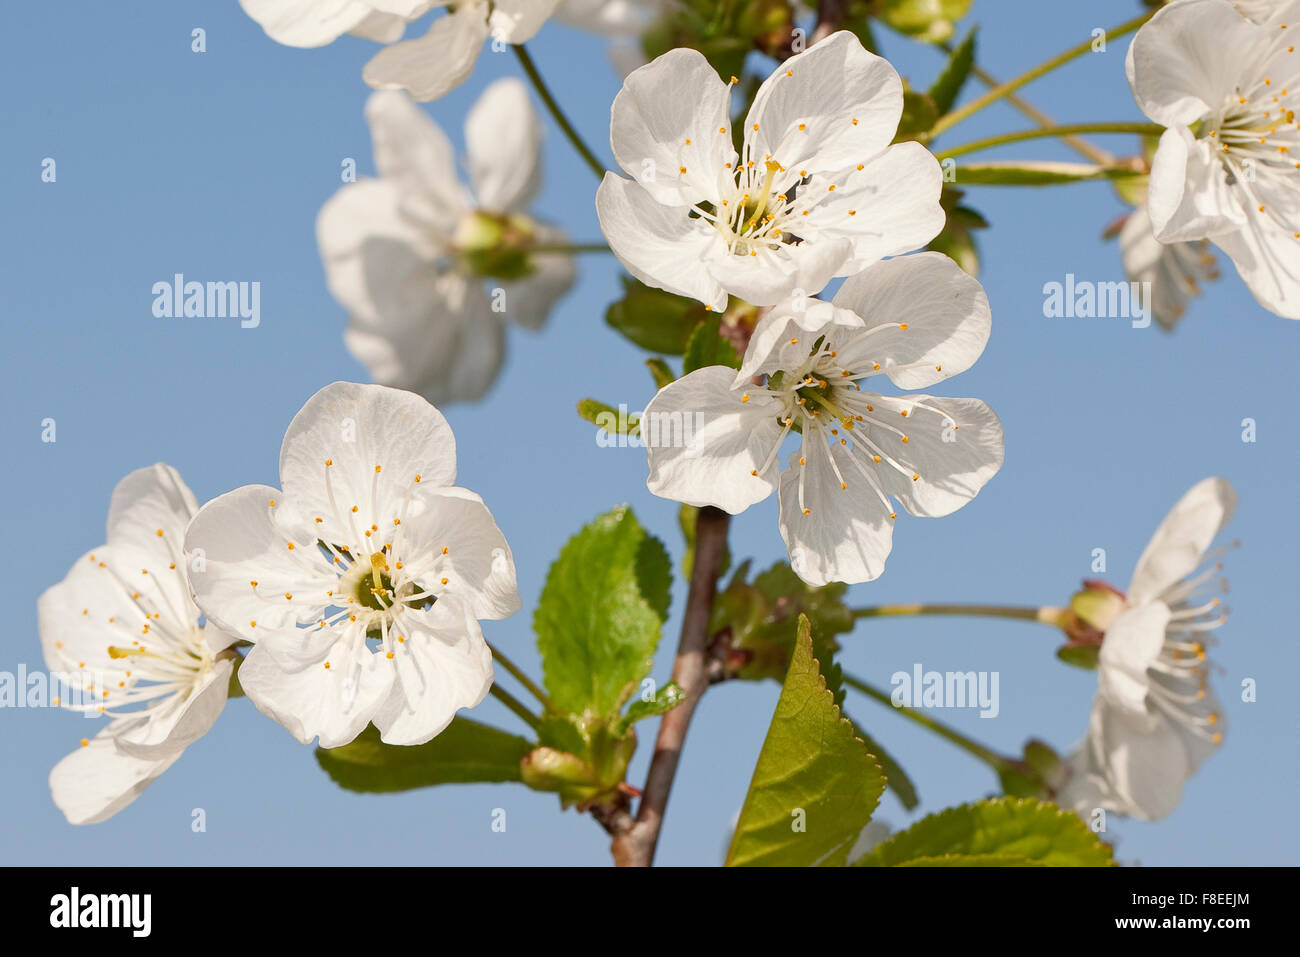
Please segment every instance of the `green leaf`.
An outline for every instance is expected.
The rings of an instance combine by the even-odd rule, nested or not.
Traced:
[[[859,833],[869,822],[886,783],[874,759],[835,704],[814,656],[809,621],[801,616],[790,666],[746,798],[727,857],[728,866],[809,866],[819,864],[843,865]]]
[[[742,362],[733,345],[719,334],[721,317],[718,313],[711,313],[702,321],[697,324],[686,345],[683,362],[683,375],[704,367],[718,365],[739,369]]]
[[[661,389],[674,381],[676,377],[666,362],[660,358],[655,358],[645,361],[655,382],[656,388]]]
[[[665,713],[678,706],[685,698],[685,692],[675,681],[671,681],[648,700],[641,697],[636,697],[616,726],[615,735],[622,736],[636,722]]]
[[[914,784],[901,766],[879,742],[863,730],[861,725],[849,718],[853,726],[854,732],[864,743],[868,750],[876,759],[885,776],[888,789],[892,791],[906,809],[910,811],[918,805],[919,801]]]
[[[620,414],[619,410],[607,404],[591,398],[584,398],[577,403],[578,414],[610,435],[622,434],[639,435],[639,420],[631,413]]]
[[[912,90],[904,90],[903,109],[895,137],[893,142],[899,142],[916,139],[928,133],[939,118],[940,111],[932,98],[929,94]]]
[[[1042,186],[1101,179],[1117,180],[1142,175],[1129,168],[1106,167],[1095,164],[1047,161],[1013,161],[964,164],[959,159],[955,175],[962,186],[977,185]]]
[[[951,53],[944,67],[930,89],[929,94],[941,115],[951,111],[974,66],[975,52],[976,28],[972,28],[961,43]]]
[[[623,277],[624,297],[609,306],[605,316],[606,323],[635,344],[651,352],[681,356],[692,332],[707,315],[702,303],[646,286],[631,277]]]
[[[379,730],[369,725],[352,743],[333,749],[317,748],[315,754],[320,765],[338,785],[348,790],[365,793],[390,793],[443,784],[521,781],[520,761],[535,746],[525,739],[465,718],[458,717],[436,737],[424,745],[396,746],[381,743]]]
[[[881,844],[857,863],[862,866],[988,866],[995,861],[1001,866],[1047,865],[1052,866],[1113,866],[1112,851],[1078,816],[1049,803],[1019,798],[1001,798],[958,806],[925,818]]]
[[[546,687],[559,709],[580,714],[587,711],[614,719],[627,695],[651,669],[663,619],[668,615],[671,563],[662,542],[646,533],[629,507],[621,506],[591,522],[565,545],[549,572],[534,618]]]

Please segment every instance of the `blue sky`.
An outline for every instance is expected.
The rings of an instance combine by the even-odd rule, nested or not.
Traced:
[[[318,208],[337,188],[344,157],[372,172],[361,69],[375,47],[352,38],[309,52],[274,45],[233,1],[201,4],[141,0],[133,4],[15,5],[0,43],[4,146],[0,153],[5,415],[0,420],[7,465],[0,473],[10,543],[0,593],[11,618],[0,646],[0,670],[41,669],[35,598],[102,538],[109,493],[126,472],[161,459],[177,467],[202,501],[244,483],[275,484],[279,443],[292,413],[324,383],[366,376],[341,343],[345,314],[326,292],[312,228]],[[1242,496],[1229,536],[1243,543],[1227,560],[1232,616],[1213,655],[1227,714],[1227,741],[1188,784],[1177,812],[1158,824],[1111,820],[1120,860],[1150,864],[1296,864],[1300,839],[1291,819],[1300,778],[1294,690],[1280,679],[1300,668],[1295,619],[1297,431],[1293,422],[1298,325],[1258,308],[1228,263],[1174,336],[1114,319],[1044,319],[1043,286],[1071,274],[1096,281],[1122,279],[1117,248],[1099,234],[1124,209],[1106,184],[1036,191],[973,187],[967,197],[993,224],[980,238],[995,329],[982,360],[940,392],[985,398],[1000,414],[1008,437],[1005,467],[970,506],[943,520],[900,518],[886,574],[849,591],[855,605],[918,600],[1061,604],[1089,572],[1093,548],[1107,549],[1110,581],[1123,588],[1146,541],[1174,500],[1202,476],[1226,475]],[[608,839],[592,821],[520,786],[472,786],[365,797],[339,791],[284,729],[236,699],[211,731],[124,813],[91,828],[70,827],[50,801],[46,773],[90,726],[81,716],[51,709],[0,710],[0,862],[8,864],[604,864]],[[602,323],[621,271],[612,257],[584,256],[577,285],[539,334],[511,330],[507,368],[484,402],[445,409],[458,437],[461,482],[484,496],[514,548],[525,611],[487,628],[488,637],[537,674],[529,620],[548,565],[564,541],[594,515],[624,501],[679,554],[675,505],[648,494],[643,451],[602,447],[572,409],[583,395],[640,409],[653,393],[641,354]],[[1052,630],[1010,622],[917,619],[865,624],[844,640],[843,667],[882,686],[897,669],[999,671],[1002,711],[993,721],[959,710],[938,715],[996,749],[1014,753],[1032,735],[1064,750],[1083,734],[1096,676],[1058,663]],[[660,844],[661,863],[717,864],[776,702],[776,684],[736,684],[712,689],[696,713]],[[1137,11],[1128,0],[1053,5],[1050,18],[976,0],[982,65],[1007,77]],[[848,710],[910,770],[927,813],[990,793],[997,785],[988,769],[879,706],[849,693]],[[608,108],[620,84],[599,39],[552,23],[529,48],[587,140],[607,158]],[[1029,87],[1026,94],[1060,121],[1140,120],[1122,73],[1127,37]],[[153,318],[151,286],[179,271],[194,279],[261,281],[262,324]],[[600,239],[592,201],[596,181],[553,127],[545,147],[546,183],[536,209],[581,242]],[[460,146],[464,112],[488,81],[518,71],[514,56],[485,51],[470,82],[429,109]],[[771,500],[733,522],[732,551],[768,565],[784,555]],[[942,57],[882,31],[885,54],[920,88],[929,85]],[[953,129],[946,145],[1028,125],[999,106]],[[667,681],[684,590],[679,581],[654,675]],[[1019,144],[989,156],[1072,159],[1047,142]],[[520,722],[491,700],[474,715],[520,733]],[[877,817],[899,827],[911,817],[887,794]],[[642,781],[653,727],[647,725],[629,780]],[[192,28],[207,30],[207,53],[190,52]],[[57,160],[57,182],[41,183],[42,158]],[[1257,702],[1239,701],[1243,678],[1258,682]],[[57,443],[41,442],[41,421],[57,420]],[[1257,420],[1257,442],[1241,442],[1241,421]],[[205,809],[207,832],[191,833],[192,809]],[[491,830],[493,808],[507,810],[506,833]],[[1132,151],[1132,137],[1109,137],[1107,147]]]

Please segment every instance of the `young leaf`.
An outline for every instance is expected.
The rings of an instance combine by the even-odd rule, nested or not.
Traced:
[[[1113,866],[1112,851],[1079,817],[1052,804],[1029,799],[1003,798],[958,806],[927,817],[884,842],[856,863],[861,866],[1034,866]]]
[[[721,316],[713,312],[696,326],[686,345],[683,362],[683,375],[704,367],[715,365],[727,366],[734,369],[740,369],[741,359],[730,342],[722,338],[719,332]]]
[[[610,435],[620,434],[639,435],[639,420],[631,412],[621,416],[618,409],[591,398],[584,398],[577,403],[578,414]]]
[[[852,726],[835,705],[814,657],[809,621],[801,615],[790,667],[748,791],[727,857],[727,865],[803,866],[844,864],[855,839],[870,820],[885,786],[884,775],[862,741],[854,736]]]
[[[671,577],[670,559],[661,542],[644,531],[629,507],[621,506],[593,521],[567,543],[551,567],[534,618],[547,690],[559,709],[580,714],[587,710],[607,718],[617,717],[625,687],[638,683],[650,670],[662,623],[667,615]]]
[[[674,381],[676,377],[665,361],[660,358],[652,358],[645,362],[654,380],[657,389],[661,389]]]
[[[649,351],[670,355],[681,355],[693,330],[706,315],[703,305],[693,300],[648,287],[629,277],[623,277],[624,297],[610,305],[605,315],[606,323],[637,345]]]
[[[1134,170],[1124,167],[1106,167],[1095,164],[1051,161],[1016,161],[963,164],[959,158],[955,176],[962,186],[981,185],[1044,186],[1099,179],[1121,179],[1141,175]]]
[[[960,92],[968,78],[974,65],[976,29],[972,28],[961,43],[951,53],[944,67],[929,92],[941,116],[951,111]]]
[[[381,743],[379,732],[373,725],[369,726],[351,743],[334,749],[317,748],[315,754],[320,765],[338,785],[348,790],[365,793],[398,792],[443,784],[521,781],[520,762],[535,745],[525,739],[465,718],[457,717],[445,730],[427,744],[412,746],[394,746]]]
[[[675,681],[671,681],[648,700],[636,696],[616,727],[616,734],[621,737],[636,722],[665,713],[673,709],[685,699],[685,693]]]

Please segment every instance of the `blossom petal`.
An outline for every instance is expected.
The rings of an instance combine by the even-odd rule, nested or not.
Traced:
[[[134,731],[116,733],[115,738],[119,751],[133,757],[148,760],[164,760],[174,757],[209,731],[225,706],[233,664],[230,660],[224,659],[215,663],[211,670],[192,688],[183,700],[177,700],[173,712],[163,721],[148,720]]]
[[[351,741],[364,729],[388,694],[393,682],[394,670],[381,653],[370,652],[359,633],[341,639],[326,651],[319,662],[289,671],[261,645],[251,649],[240,668],[240,682],[248,697],[260,711],[283,725],[300,743],[307,744],[319,735],[319,746],[325,748],[339,747]]]
[[[531,39],[559,6],[560,0],[495,0],[488,20],[492,37],[508,44],[522,44]]]
[[[477,706],[490,690],[494,676],[492,654],[469,608],[454,595],[441,596],[428,612],[412,613],[413,627],[398,648],[393,659],[396,677],[390,694],[373,719],[385,743],[397,745],[417,745],[428,741],[441,732],[453,719],[457,710]]]
[[[1247,220],[1242,208],[1228,183],[1225,171],[1212,155],[1207,144],[1194,139],[1185,127],[1165,131],[1161,136],[1153,161],[1148,190],[1148,208],[1156,238],[1162,242],[1187,241],[1219,236],[1239,228]]]
[[[455,438],[445,418],[433,405],[413,393],[376,385],[336,382],[317,391],[296,415],[286,431],[280,455],[280,473],[286,499],[304,516],[322,517],[349,528],[351,520],[335,511],[357,506],[356,521],[362,529],[378,522],[388,526],[413,487],[422,482],[435,486],[453,485],[456,474]]]
[[[323,608],[332,603],[327,593],[337,583],[337,575],[316,547],[317,536],[331,536],[331,531],[324,528],[318,533],[310,518],[301,521],[283,506],[284,495],[271,487],[254,485],[238,488],[205,504],[191,524],[184,543],[195,599],[209,621],[245,640],[257,642],[278,631],[297,632],[297,625],[315,621]]]
[[[837,275],[851,275],[875,261],[922,248],[941,231],[947,218],[939,202],[942,186],[942,171],[933,155],[917,143],[904,143],[889,147],[876,158],[834,180],[835,190],[826,192],[802,219],[800,235],[808,242],[839,238],[851,240],[854,252]]]
[[[1276,224],[1270,216],[1248,214],[1246,224],[1238,231],[1214,235],[1211,240],[1230,257],[1239,274],[1259,303],[1274,314],[1291,319],[1300,318],[1300,240],[1293,233]]]
[[[1177,805],[1184,783],[1190,772],[1186,754],[1177,733],[1168,721],[1155,716],[1141,716],[1109,706],[1102,698],[1095,705],[1095,726],[1093,730],[1104,758],[1107,778],[1129,815],[1142,820],[1159,820],[1173,811]]]
[[[139,759],[124,754],[118,750],[112,736],[102,733],[56,763],[49,776],[49,784],[54,802],[72,825],[99,823],[111,817],[127,806],[176,760],[180,753],[160,761]]]
[[[330,43],[345,33],[355,29],[373,13],[372,4],[351,0],[239,0],[244,12],[259,24],[270,38],[281,44],[297,47],[316,47]]]
[[[478,495],[462,487],[420,489],[417,500],[421,508],[403,527],[401,553],[412,556],[407,563],[407,572],[414,579],[447,578],[446,591],[439,594],[454,594],[466,603],[476,619],[501,619],[514,614],[521,606],[512,554],[508,544],[491,513]]]
[[[968,503],[1001,467],[1004,452],[1003,433],[999,418],[985,402],[975,399],[910,395],[902,397],[872,397],[877,420],[896,421],[897,430],[908,437],[905,444],[898,433],[868,422],[868,433],[883,453],[902,465],[902,469],[881,467],[879,473],[883,487],[913,515],[929,517],[945,516]]]
[[[1165,640],[1165,632],[1170,620],[1170,610],[1163,602],[1150,601],[1125,610],[1107,629],[1100,651],[1099,678],[1099,694],[1114,705],[1137,714],[1148,713],[1146,700],[1149,688],[1147,670],[1157,659]]]
[[[701,219],[690,219],[685,208],[666,206],[657,202],[637,183],[607,172],[597,192],[596,207],[602,231],[616,257],[632,275],[647,285],[698,300],[718,311],[725,309],[728,301],[727,293],[705,267],[704,258],[722,244],[718,234]]]
[[[852,257],[853,245],[848,239],[823,238],[813,242],[780,246],[776,252],[766,249],[749,256],[737,256],[719,244],[708,250],[707,268],[709,273],[727,292],[755,305],[772,305],[792,296],[799,297],[814,295],[825,287],[833,277],[842,273],[843,266]]]
[[[504,292],[505,316],[522,327],[535,330],[541,328],[555,304],[570,290],[576,278],[576,266],[573,256],[561,253],[535,253],[529,255],[530,274],[521,279],[500,284]],[[534,233],[535,241],[548,244],[566,244],[569,237],[561,230],[540,223]]]
[[[427,113],[416,105],[406,93],[390,89],[375,92],[367,99],[365,114],[371,132],[376,168],[383,180],[392,183],[397,193],[397,209],[421,225],[423,231],[450,237],[457,218],[468,210],[468,203],[458,180],[453,149],[446,135]]]
[[[731,388],[735,372],[723,366],[710,366],[694,371],[661,389],[646,408],[641,420],[641,439],[646,443],[650,469],[647,486],[655,495],[696,506],[713,505],[735,515],[768,496],[776,486],[776,464],[773,454],[782,432],[775,419],[781,404],[756,393],[748,402],[742,401],[743,392]],[[766,462],[770,467],[755,475]]]
[[[1217,0],[1186,0],[1162,9],[1136,33],[1127,55],[1126,68],[1138,107],[1152,120],[1169,127],[1187,126],[1219,106],[1235,90],[1242,64],[1251,62],[1253,55],[1262,55],[1267,48],[1266,33],[1239,15],[1230,4]]]
[[[703,199],[716,203],[734,187],[734,166],[736,157],[730,132],[730,88],[718,76],[703,55],[694,49],[676,48],[629,74],[612,104],[610,126],[611,150],[622,169],[658,202],[672,206],[689,206]]]
[[[851,459],[851,454],[838,445],[828,446],[821,433],[808,436],[801,451],[793,453],[780,481],[780,529],[787,546],[793,571],[809,585],[820,586],[833,582],[858,583],[875,579],[884,571],[885,561],[892,548],[893,521],[888,506]]]
[[[1178,502],[1162,522],[1140,557],[1128,591],[1128,599],[1131,605],[1141,605],[1152,601],[1167,589],[1192,573],[1202,564],[1205,552],[1235,511],[1237,496],[1229,481],[1221,478],[1206,478],[1194,485]]]
[[[906,389],[925,388],[970,368],[983,352],[991,330],[991,311],[982,286],[948,257],[935,251],[880,262],[848,278],[834,297],[833,305],[853,311],[865,320],[865,332],[845,340],[837,358],[844,368],[856,372],[871,368],[876,361],[895,386]]]
[[[504,213],[522,210],[534,196],[541,181],[540,154],[543,131],[524,84],[516,78],[508,77],[493,82],[483,93],[470,110],[465,125],[469,172],[479,208],[493,212]]]
[[[748,156],[755,159],[772,157],[787,168],[829,171],[869,160],[892,142],[903,110],[903,87],[897,72],[886,60],[867,51],[850,31],[838,31],[784,62],[759,88],[746,119],[745,134]]]
[[[372,89],[405,89],[417,100],[427,102],[441,97],[464,82],[472,72],[489,30],[485,5],[479,2],[459,3],[456,10],[436,19],[425,36],[393,44],[384,48],[367,63],[363,71],[363,79]]]
[[[193,494],[175,469],[161,462],[130,473],[119,482],[114,491],[109,508],[107,543],[132,543],[143,546],[154,543],[155,537],[164,554],[168,554],[167,545],[174,544],[178,550],[184,538],[185,528],[198,509],[198,504]]]

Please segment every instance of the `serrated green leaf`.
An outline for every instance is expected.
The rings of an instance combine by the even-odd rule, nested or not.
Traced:
[[[616,735],[621,736],[636,722],[665,713],[678,706],[685,698],[685,692],[675,681],[671,681],[666,685],[659,689],[651,699],[647,700],[639,696],[635,698],[616,726]]]
[[[869,751],[875,758],[886,778],[886,786],[896,796],[906,809],[910,811],[918,805],[919,801],[914,784],[901,766],[883,746],[863,729],[860,724],[850,718],[855,733],[863,742]]]
[[[1103,179],[1117,180],[1142,175],[1129,168],[1104,167],[1096,164],[1047,161],[1015,161],[963,164],[959,158],[956,170],[956,179],[962,186],[981,185],[1042,186]]]
[[[697,324],[686,344],[683,362],[683,375],[704,367],[718,365],[739,369],[741,364],[741,360],[734,347],[719,334],[721,318],[718,313],[711,313],[702,321]]]
[[[975,45],[977,29],[972,28],[960,44],[952,50],[944,67],[930,89],[929,93],[941,116],[952,109],[972,70],[975,60]]]
[[[727,857],[728,866],[803,866],[844,864],[857,836],[870,820],[885,786],[884,776],[863,742],[854,736],[852,724],[840,715],[814,656],[809,621],[801,616],[794,650],[782,691],[760,755]]]
[[[423,745],[399,746],[383,744],[378,729],[369,725],[352,743],[333,749],[317,748],[315,754],[320,765],[338,785],[348,790],[365,793],[389,793],[445,784],[521,781],[520,762],[534,746],[531,742],[493,727],[457,716],[437,737]]]
[[[648,351],[670,355],[682,355],[691,334],[702,319],[706,318],[706,312],[702,304],[694,300],[649,287],[629,277],[623,277],[624,297],[609,306],[605,316],[606,323],[632,342]]]
[[[958,806],[925,818],[881,844],[858,862],[858,866],[934,865],[936,858],[942,866],[962,866],[962,862],[952,858],[1019,859],[1027,865],[1070,866],[1113,866],[1112,852],[1078,816],[1049,803],[1023,798],[1002,798]]]
[[[591,522],[565,545],[549,572],[534,618],[547,689],[559,709],[579,714],[588,711],[606,718],[616,718],[626,686],[636,683],[650,671],[661,628],[668,609],[672,567],[662,542],[646,533],[629,507],[621,506]]]

